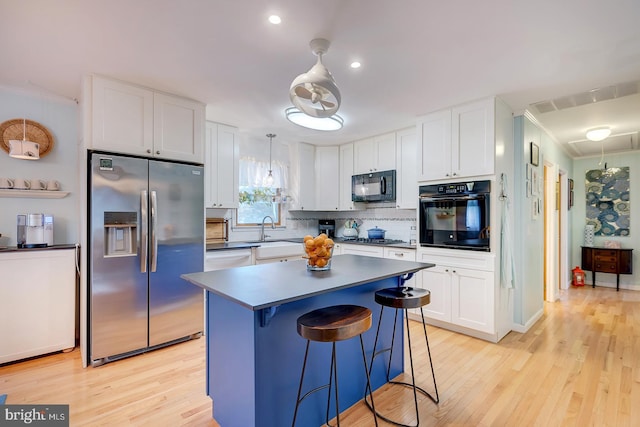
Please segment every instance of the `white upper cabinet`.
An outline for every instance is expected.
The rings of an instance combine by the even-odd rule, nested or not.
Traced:
[[[418,205],[417,165],[416,158],[417,151],[416,132],[414,128],[396,132],[396,162],[397,166],[396,185],[396,207],[400,209],[416,209]]]
[[[354,173],[354,144],[351,143],[340,145],[339,160],[339,210],[345,211],[365,209],[366,207],[364,203],[354,203],[352,200],[352,176]]]
[[[153,157],[199,163],[204,163],[203,137],[205,110],[205,105],[192,100],[158,93],[154,93],[154,118]]]
[[[493,97],[425,115],[418,119],[417,126],[418,138],[418,180],[422,181],[488,175],[494,174],[495,152],[495,101]]]
[[[315,195],[315,146],[304,143],[298,143],[290,148],[293,152],[292,158],[292,175],[294,179],[292,183],[293,191],[293,199],[291,203],[290,210],[314,210],[316,198]]]
[[[396,132],[390,133],[354,142],[354,174],[361,174],[378,171],[392,170],[396,168]]]
[[[337,172],[339,167],[339,147],[335,146],[319,146],[315,148],[315,185],[316,191],[315,210],[335,211],[339,210],[339,182],[340,176]]]
[[[239,203],[238,197],[239,189],[239,142],[237,129],[233,127],[206,121],[205,162],[205,206],[212,208],[237,208]]]
[[[86,104],[90,107],[91,127],[91,140],[87,142],[87,148],[98,149],[114,152],[198,163],[204,163],[204,153],[203,149],[205,105],[193,100],[157,92],[147,88],[96,76],[91,76],[91,100]]]

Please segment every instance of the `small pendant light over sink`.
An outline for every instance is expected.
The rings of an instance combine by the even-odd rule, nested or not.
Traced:
[[[274,182],[274,180],[272,168],[272,139],[277,136],[275,135],[277,134],[269,133],[266,135],[269,139],[269,144],[270,142],[269,151],[269,167],[268,174],[265,178],[264,181],[264,185],[267,187],[272,187]]]

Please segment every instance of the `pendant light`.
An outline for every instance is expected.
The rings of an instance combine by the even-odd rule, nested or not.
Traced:
[[[15,158],[19,159],[32,160],[38,160],[40,156],[39,144],[38,143],[26,140],[26,120],[27,119],[23,118],[23,140],[9,140],[10,148],[9,156]]]
[[[275,135],[277,134],[269,133],[266,135],[269,139],[269,167],[268,174],[265,178],[264,181],[264,185],[268,187],[270,187],[273,185],[274,181],[273,173],[272,168],[272,139],[277,136]]]

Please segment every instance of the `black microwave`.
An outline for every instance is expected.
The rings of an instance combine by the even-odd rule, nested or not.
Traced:
[[[389,170],[387,171],[382,171],[356,175],[352,175],[352,202],[395,202],[396,198],[396,170]]]

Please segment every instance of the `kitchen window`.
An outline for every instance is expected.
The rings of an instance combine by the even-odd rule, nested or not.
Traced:
[[[261,225],[264,216],[271,216],[276,226],[283,226],[281,197],[286,186],[287,166],[279,162],[272,162],[272,168],[273,184],[269,186],[266,180],[269,170],[269,163],[248,157],[240,159],[239,207],[236,211],[236,225],[242,227],[253,227]]]

